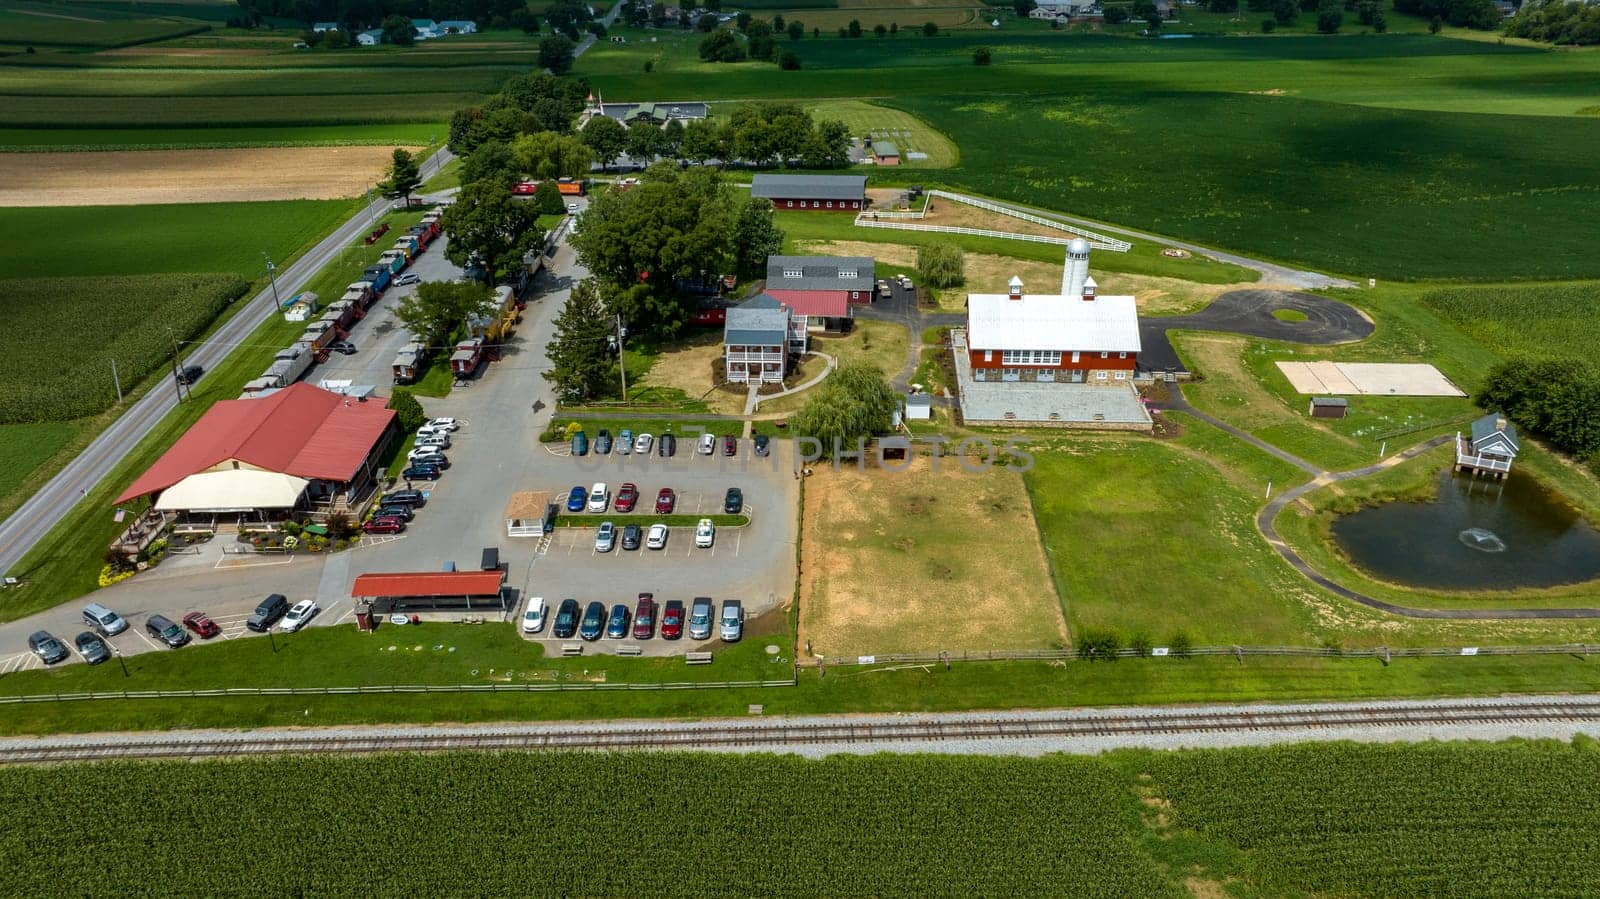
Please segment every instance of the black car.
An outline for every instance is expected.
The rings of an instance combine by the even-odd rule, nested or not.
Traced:
[[[381,507],[374,517],[394,517],[410,522],[414,517],[414,512],[411,506],[400,504],[394,504]]]
[[[642,539],[643,530],[641,526],[636,524],[628,524],[623,529],[621,542],[623,550],[635,550],[639,549]]]
[[[575,599],[569,598],[564,600],[559,607],[553,627],[553,635],[558,638],[571,638],[576,631],[579,612],[579,604]]]
[[[29,636],[28,643],[29,649],[41,658],[44,663],[48,665],[55,664],[68,658],[70,653],[64,644],[47,631],[38,631]]]
[[[593,445],[593,452],[598,455],[609,454],[612,448],[612,437],[608,429],[601,428],[598,432]]]
[[[438,480],[442,475],[442,470],[436,465],[413,465],[402,470],[401,477],[406,480]]]
[[[754,450],[757,456],[767,456],[769,452],[770,437],[766,435],[756,435],[754,438]]]
[[[662,434],[657,443],[659,456],[663,458],[675,457],[676,449],[676,440],[674,435],[670,434]]]
[[[593,601],[586,608],[580,626],[579,635],[583,640],[590,641],[598,640],[602,633],[606,619],[606,611],[604,606],[601,602]]]
[[[174,622],[162,615],[156,614],[149,616],[146,622],[146,630],[153,636],[171,648],[178,648],[188,643],[190,639],[188,632]]]
[[[101,663],[111,658],[112,654],[108,644],[98,635],[93,632],[86,631],[79,634],[75,639],[75,645],[79,653],[89,665],[93,665]]]
[[[736,487],[730,487],[725,494],[724,505],[724,514],[738,514],[742,512],[743,499],[742,490]]]
[[[271,594],[260,603],[246,623],[246,629],[258,632],[265,632],[287,612],[290,605],[286,598],[280,594]]]
[[[433,466],[443,470],[451,467],[448,457],[442,453],[436,452],[430,452],[413,457],[409,460],[411,465],[415,467],[426,466]]]
[[[628,635],[629,615],[628,607],[624,604],[618,603],[613,606],[606,629],[606,637],[613,639],[622,639]]]
[[[345,355],[352,355],[356,353],[357,349],[354,344],[347,340],[337,340],[329,344],[329,349],[335,352]]]
[[[421,491],[413,490],[397,490],[384,495],[380,500],[380,506],[386,506],[403,505],[417,507],[426,505],[426,498]]]
[[[196,382],[204,373],[204,368],[199,365],[187,365],[180,370],[177,377],[179,383],[186,385],[190,385]]]

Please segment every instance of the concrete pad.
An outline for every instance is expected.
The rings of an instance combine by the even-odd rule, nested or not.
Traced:
[[[1299,362],[1278,361],[1277,365],[1298,393],[1320,395],[1454,396],[1467,395],[1451,383],[1430,363],[1371,363]]]

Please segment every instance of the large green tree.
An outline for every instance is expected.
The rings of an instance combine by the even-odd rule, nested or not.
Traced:
[[[554,336],[547,346],[547,354],[552,367],[542,375],[571,398],[591,399],[609,390],[613,366],[608,343],[614,332],[614,323],[604,297],[601,282],[591,278],[577,283],[554,323]]]
[[[556,182],[552,180],[544,180],[539,183],[533,198],[533,204],[541,215],[559,215],[565,212],[565,200],[558,187]]]
[[[423,282],[415,292],[401,300],[395,311],[396,316],[417,339],[431,347],[442,349],[450,344],[451,337],[465,322],[469,315],[486,313],[493,305],[492,293],[486,285],[473,282]]]
[[[490,181],[510,188],[521,180],[521,169],[517,158],[507,144],[495,138],[483,143],[463,160],[460,172],[460,180],[463,185],[483,181]]]
[[[664,142],[661,128],[647,121],[637,121],[627,129],[626,149],[628,154],[634,161],[649,164],[661,150]]]
[[[580,133],[581,140],[593,153],[603,167],[609,166],[626,150],[628,134],[627,129],[619,122],[609,116],[595,115],[585,125]]]
[[[540,244],[544,235],[536,224],[537,210],[513,197],[508,186],[495,181],[477,181],[465,185],[452,205],[447,208],[441,219],[441,229],[450,236],[445,255],[450,261],[465,268],[476,262],[482,266],[485,280],[492,281],[499,277],[503,265],[520,260],[522,254]]]
[[[930,286],[943,288],[958,286],[964,282],[964,255],[960,247],[953,243],[942,242],[920,246],[917,253],[917,269],[921,280]]]
[[[381,28],[383,43],[404,47],[409,47],[415,45],[416,30],[409,18],[397,14],[389,16],[383,20]]]
[[[593,151],[576,136],[545,131],[519,136],[510,146],[520,172],[538,179],[550,179],[562,177],[582,178],[588,175],[594,156]]]
[[[710,159],[727,159],[728,149],[721,130],[707,119],[692,120],[684,129],[680,151],[682,158],[703,164]]]
[[[857,443],[890,432],[899,396],[887,382],[881,368],[859,361],[842,365],[818,388],[816,393],[790,421],[793,433],[821,440],[823,453],[833,458],[837,447],[846,452],[853,452]]]
[[[575,55],[575,45],[572,39],[564,34],[555,34],[540,40],[538,52],[538,65],[557,75],[564,74],[570,70],[573,64]]]
[[[396,148],[393,152],[391,164],[386,178],[378,186],[384,197],[391,199],[404,199],[409,206],[410,199],[422,182],[419,166],[412,154],[403,148]]]
[[[407,434],[415,432],[426,420],[425,412],[410,390],[404,387],[394,387],[386,407],[396,412],[399,426],[402,432]]]
[[[733,237],[733,256],[736,273],[742,278],[760,277],[766,271],[766,257],[780,253],[785,234],[776,224],[771,201],[765,198],[745,197],[741,201]]]
[[[1524,430],[1545,438],[1558,448],[1584,457],[1600,451],[1600,369],[1587,362],[1574,359],[1540,359],[1514,358],[1491,368],[1474,400],[1480,406],[1491,411],[1502,411]]]

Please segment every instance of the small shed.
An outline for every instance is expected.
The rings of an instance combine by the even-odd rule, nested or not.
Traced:
[[[1314,397],[1310,400],[1309,415],[1314,418],[1335,419],[1342,419],[1346,417],[1348,409],[1348,403],[1346,399],[1337,397]]]
[[[1520,446],[1515,429],[1503,412],[1494,411],[1474,421],[1467,437],[1457,432],[1457,451],[1456,470],[1487,474],[1497,478],[1508,476]]]
[[[511,496],[505,514],[508,537],[541,537],[550,532],[554,525],[556,507],[551,503],[549,491],[518,491]]]
[[[874,140],[871,145],[874,162],[879,165],[896,166],[900,164],[901,154],[896,144],[886,140]]]
[[[314,292],[306,291],[293,296],[283,310],[283,314],[286,321],[297,322],[306,322],[317,312],[319,296]]]
[[[907,396],[905,402],[905,416],[907,420],[927,420],[931,419],[932,397],[928,394],[920,393]]]

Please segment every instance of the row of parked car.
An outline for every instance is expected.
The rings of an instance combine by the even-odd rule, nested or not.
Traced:
[[[114,655],[106,639],[129,630],[129,620],[102,604],[93,602],[83,609],[82,617],[89,629],[77,635],[73,643],[79,655],[90,665],[106,661]],[[291,606],[282,594],[272,594],[260,603],[246,623],[246,629],[264,633],[275,623],[285,632],[296,632],[321,611],[313,600],[304,600]],[[181,625],[158,613],[146,616],[145,629],[153,639],[170,648],[176,649],[190,643],[191,635],[207,640],[221,634],[221,628],[204,612],[192,611],[182,617]],[[71,654],[66,645],[47,630],[40,630],[29,636],[28,647],[48,666],[70,659]]]
[[[708,597],[697,597],[689,604],[686,615],[685,602],[671,599],[658,609],[652,593],[645,592],[638,595],[634,609],[630,611],[626,603],[616,603],[608,610],[602,602],[592,601],[580,612],[580,603],[574,598],[563,599],[557,610],[552,631],[555,638],[568,639],[575,635],[586,641],[596,641],[601,638],[647,640],[656,635],[658,610],[660,635],[663,639],[674,640],[683,637],[686,629],[690,640],[706,640],[711,638],[713,621],[720,620],[719,637],[724,642],[737,642],[742,636],[744,613],[740,600],[724,600],[718,620],[714,600]],[[528,634],[541,634],[546,627],[549,609],[543,597],[530,598],[522,619],[522,631]]]
[[[580,485],[574,486],[569,493],[566,505],[567,512],[584,512],[602,514],[613,508],[613,498],[608,485],[604,482],[597,482],[587,490]],[[614,510],[619,513],[629,513],[634,511],[640,495],[637,485],[631,482],[621,484],[614,500]],[[655,514],[662,515],[672,514],[676,507],[677,493],[670,487],[662,487],[657,493],[654,508]],[[730,486],[724,494],[723,510],[724,514],[738,514],[742,512],[743,504],[742,488]]]
[[[609,429],[602,428],[597,433],[592,444],[595,455],[610,455],[614,450],[617,455],[649,455],[653,446],[661,458],[675,457],[677,440],[674,434],[662,434],[659,439],[649,433],[640,433],[636,437],[630,429],[621,429],[614,442]],[[571,438],[571,453],[575,456],[587,456],[591,449],[591,441],[585,431],[578,431]],[[709,456],[715,454],[719,438],[708,433],[700,435],[697,454]],[[737,456],[739,439],[731,435],[720,438],[722,456]],[[770,451],[770,439],[765,435],[758,435],[752,440],[755,455],[766,456]]]
[[[408,483],[414,480],[437,481],[452,464],[445,452],[452,444],[452,436],[460,429],[460,422],[453,418],[437,418],[424,423],[417,432],[412,448],[408,453],[408,466],[400,474]],[[426,499],[421,491],[408,488],[387,494],[380,498],[378,511],[362,526],[366,533],[391,534],[403,532],[415,517],[416,511],[426,504]]]

